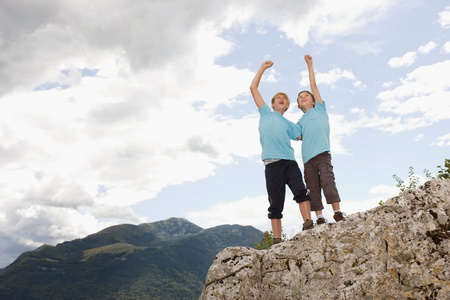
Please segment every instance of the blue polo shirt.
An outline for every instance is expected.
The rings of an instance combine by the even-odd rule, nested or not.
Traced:
[[[295,160],[294,149],[291,147],[290,140],[297,140],[297,138],[300,134],[299,128],[295,124],[283,117],[283,115],[278,112],[271,110],[267,104],[266,104],[259,109],[260,117],[259,124],[260,142],[262,146],[262,160],[271,159],[278,159]]]
[[[330,138],[329,140],[330,132],[329,119],[324,101],[323,104],[316,102],[315,107],[305,112],[296,124],[302,134],[302,155],[303,163],[305,163],[312,158],[324,152],[330,152]]]

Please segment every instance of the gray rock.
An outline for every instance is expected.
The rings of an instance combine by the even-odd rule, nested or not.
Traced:
[[[241,247],[229,247],[219,253],[209,270],[200,300],[229,299],[260,299],[264,300],[291,299],[450,299],[450,180],[433,180],[424,184],[420,189],[410,190],[396,197],[391,198],[382,205],[367,211],[353,214],[347,217],[346,221],[321,225],[311,230],[300,232],[289,241],[275,245],[267,250],[259,250]]]

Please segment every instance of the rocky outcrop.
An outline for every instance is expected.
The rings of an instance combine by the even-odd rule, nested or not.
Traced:
[[[308,231],[301,232],[287,242],[275,245],[266,251],[242,247],[229,247],[219,253],[208,272],[201,300],[228,299],[260,299],[264,300],[289,299],[450,299],[450,180],[433,180],[426,183],[419,189],[411,190],[390,199],[376,208],[348,216],[346,221],[322,225]]]

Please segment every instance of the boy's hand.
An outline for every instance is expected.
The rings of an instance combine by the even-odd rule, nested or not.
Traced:
[[[265,70],[273,66],[273,62],[271,61],[265,61],[261,66],[262,69]]]
[[[308,64],[312,64],[312,56],[308,55],[305,55],[304,58],[306,63]]]

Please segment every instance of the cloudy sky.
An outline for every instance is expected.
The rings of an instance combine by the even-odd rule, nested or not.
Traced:
[[[249,92],[250,82],[264,59],[274,60],[274,66],[266,72],[259,88],[267,101],[278,91],[285,91],[294,101],[299,90],[309,89],[304,54],[312,54],[319,89],[327,105],[330,118],[333,162],[343,210],[348,214],[373,208],[381,201],[398,194],[392,174],[407,178],[410,165],[421,176],[425,168],[434,174],[450,155],[450,7],[447,0],[302,1],[174,0],[100,1],[0,0],[0,268],[9,264],[23,252],[40,246],[80,238],[115,224],[152,222],[172,217],[183,217],[204,228],[222,224],[252,225],[261,230],[269,230],[264,174],[257,127],[259,115]],[[284,232],[291,236],[301,230],[300,214],[288,191],[283,224]],[[285,117],[296,122],[302,115],[293,102]],[[292,142],[302,170],[301,142]],[[324,211],[327,218],[332,219],[329,205]]]

